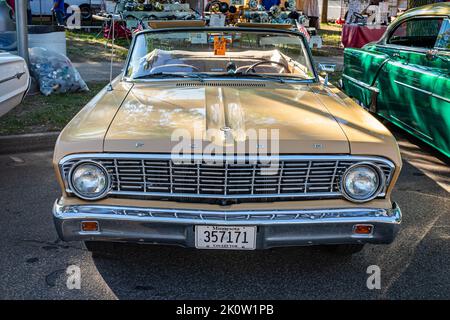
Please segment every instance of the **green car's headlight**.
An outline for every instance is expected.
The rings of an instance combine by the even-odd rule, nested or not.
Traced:
[[[87,200],[97,200],[106,196],[110,188],[110,181],[107,170],[99,163],[92,161],[83,161],[76,164],[71,170],[69,174],[69,185],[72,191],[80,198]]]
[[[384,186],[385,182],[384,174],[380,168],[370,163],[359,163],[354,165],[353,165],[346,170],[342,177],[341,184],[341,189],[344,196],[349,200],[355,202],[366,202],[371,200],[378,196]]]

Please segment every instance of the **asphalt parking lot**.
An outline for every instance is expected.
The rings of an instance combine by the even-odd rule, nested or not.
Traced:
[[[53,226],[51,208],[59,193],[51,163],[52,152],[39,152],[0,156],[0,299],[293,299],[423,299],[450,298],[450,196],[450,167],[398,135],[404,159],[404,167],[393,197],[401,206],[404,216],[401,230],[395,242],[388,246],[368,245],[362,252],[350,257],[338,257],[318,248],[287,248],[250,252],[199,251],[174,247],[150,246],[120,246],[115,255],[105,258],[93,258],[79,242],[67,243],[59,241]],[[67,280],[66,269],[70,264],[81,268],[81,289],[69,290],[66,285]],[[371,265],[378,265],[381,270],[381,289],[368,290],[366,268]]]

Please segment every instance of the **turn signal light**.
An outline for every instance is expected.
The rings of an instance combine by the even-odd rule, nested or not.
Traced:
[[[371,225],[355,225],[354,228],[354,233],[357,234],[367,235],[372,233],[373,229],[373,226]]]
[[[85,221],[81,222],[81,227],[82,231],[89,232],[94,232],[99,231],[99,227],[98,222],[94,221]]]

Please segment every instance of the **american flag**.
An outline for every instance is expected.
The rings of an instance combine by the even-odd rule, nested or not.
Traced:
[[[136,28],[133,31],[133,33],[137,33],[144,30],[143,23],[145,22],[141,21],[138,21]]]
[[[310,36],[307,30],[304,26],[305,25],[300,24],[297,20],[296,23],[296,24],[298,31],[304,35],[308,43],[310,40]]]

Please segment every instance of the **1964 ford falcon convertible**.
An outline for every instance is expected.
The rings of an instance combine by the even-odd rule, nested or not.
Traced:
[[[53,212],[56,229],[63,240],[84,240],[89,249],[100,249],[105,242],[129,242],[176,245],[204,249],[227,249],[248,250],[287,246],[327,245],[338,253],[356,253],[367,243],[385,244],[392,242],[401,221],[401,210],[390,198],[402,164],[397,143],[388,130],[372,116],[318,74],[313,66],[309,50],[302,35],[292,31],[254,28],[191,28],[158,29],[140,32],[135,36],[124,72],[82,109],[60,134],[54,154],[54,164],[63,195],[54,204]]]

